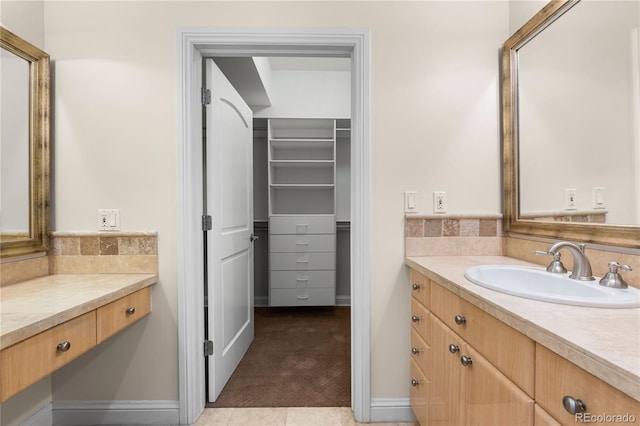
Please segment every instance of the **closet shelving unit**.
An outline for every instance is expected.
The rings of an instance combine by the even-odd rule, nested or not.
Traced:
[[[269,302],[270,306],[323,306],[335,304],[336,186],[336,119],[270,119],[268,123],[269,237]]]

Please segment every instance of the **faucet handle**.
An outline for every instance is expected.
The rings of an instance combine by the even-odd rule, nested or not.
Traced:
[[[536,255],[549,255],[553,256],[553,261],[547,266],[546,270],[547,272],[563,274],[568,272],[560,260],[561,255],[559,252],[549,251],[543,251],[537,250],[533,252]]]
[[[627,271],[632,271],[631,267],[627,265],[621,264],[615,261],[608,262],[609,271],[599,282],[600,285],[613,288],[627,288],[628,284],[624,280],[619,273],[618,270]]]

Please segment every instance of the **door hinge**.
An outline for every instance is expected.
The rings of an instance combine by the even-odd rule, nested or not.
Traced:
[[[204,342],[204,357],[213,355],[214,351],[214,345],[213,341],[209,340],[208,340]]]
[[[212,230],[212,217],[209,215],[203,215],[202,218],[202,230],[204,231],[208,231]]]
[[[211,90],[209,89],[202,88],[201,91],[201,100],[203,105],[209,105],[211,102]]]

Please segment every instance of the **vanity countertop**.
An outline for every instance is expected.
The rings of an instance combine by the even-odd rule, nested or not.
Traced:
[[[6,286],[0,288],[0,348],[5,348],[55,326],[156,283],[157,274],[130,274],[92,274],[50,275]]]
[[[532,300],[497,292],[472,283],[464,277],[465,270],[473,266],[495,264],[506,264],[530,266],[540,266],[516,259],[502,256],[428,256],[428,257],[406,257],[406,265],[431,279],[439,282],[457,295],[494,316],[537,342],[576,364],[585,370],[640,402],[640,308],[630,309],[608,309],[572,306]]]

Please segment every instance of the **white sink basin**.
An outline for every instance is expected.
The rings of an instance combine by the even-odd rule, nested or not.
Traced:
[[[605,308],[635,308],[640,307],[640,291],[630,286],[626,289],[618,289],[605,287],[598,284],[599,278],[593,281],[581,281],[569,278],[569,274],[556,274],[548,272],[543,268],[501,265],[485,265],[468,268],[465,273],[465,277],[472,282],[481,286],[504,293],[526,298],[561,304]]]

